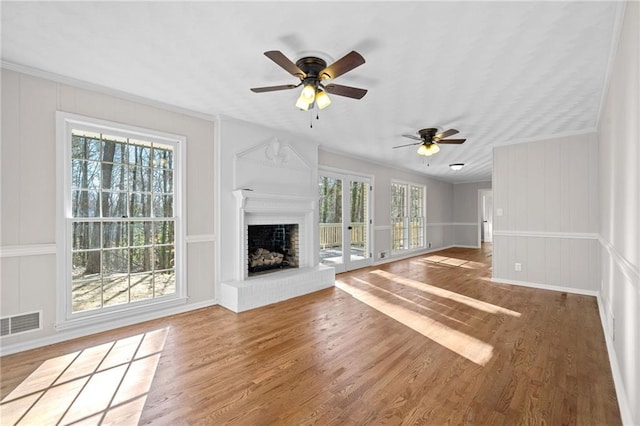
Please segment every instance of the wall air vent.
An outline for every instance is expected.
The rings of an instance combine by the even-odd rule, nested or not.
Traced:
[[[41,329],[41,311],[23,314],[22,314],[1,318],[0,323],[1,337],[18,334]]]

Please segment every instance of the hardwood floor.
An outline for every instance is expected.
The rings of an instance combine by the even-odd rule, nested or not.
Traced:
[[[108,424],[228,424],[257,425],[278,424],[417,424],[432,425],[453,424],[486,425],[544,424],[615,425],[621,422],[596,302],[593,297],[490,283],[490,244],[482,249],[452,249],[338,275],[336,287],[238,315],[216,306],[0,358],[2,424]]]

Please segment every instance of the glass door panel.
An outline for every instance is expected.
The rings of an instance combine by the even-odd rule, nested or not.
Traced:
[[[371,189],[369,179],[330,172],[320,173],[319,182],[320,201],[319,206],[319,243],[320,263],[334,267],[337,273],[369,265],[372,263],[370,244],[370,197]]]
[[[349,265],[348,269],[352,269],[363,266],[361,261],[366,261],[370,258],[369,241],[369,200],[370,186],[368,181],[358,180],[353,177],[350,181],[349,203],[350,207],[350,219],[347,227],[348,235],[349,259],[348,258]]]
[[[319,232],[320,254],[320,262],[329,266],[334,266],[343,264],[343,255],[344,251],[343,236],[342,204],[343,202],[343,179],[329,176],[319,176],[319,183],[320,196],[319,209]]]

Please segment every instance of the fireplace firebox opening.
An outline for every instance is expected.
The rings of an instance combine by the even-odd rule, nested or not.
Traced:
[[[299,268],[299,235],[298,224],[274,224],[272,225],[247,225],[247,266],[248,276],[278,269]]]

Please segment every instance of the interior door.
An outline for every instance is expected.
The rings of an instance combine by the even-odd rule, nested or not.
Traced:
[[[319,207],[319,241],[320,259],[321,263],[334,267],[337,273],[366,266],[372,264],[370,235],[371,231],[370,208],[371,186],[369,178],[330,172],[320,172],[319,179],[320,200]]]
[[[482,222],[481,237],[481,242],[492,242],[493,220],[493,207],[492,190],[481,190],[481,218]]]

